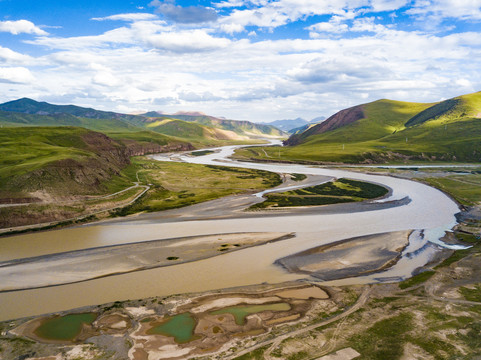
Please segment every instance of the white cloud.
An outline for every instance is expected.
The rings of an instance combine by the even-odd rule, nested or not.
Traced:
[[[144,15],[120,14],[102,18],[106,20],[120,20],[128,22],[102,34],[67,38],[41,36],[26,43],[54,49],[35,59],[0,46],[0,62],[4,67],[1,73],[0,98],[10,95],[13,88],[19,95],[109,109],[143,109],[173,112],[192,109],[215,115],[241,119],[273,120],[285,116],[313,118],[322,115],[328,116],[340,109],[380,98],[390,98],[409,101],[433,101],[439,98],[453,96],[481,88],[481,72],[477,60],[481,55],[481,36],[476,31],[443,35],[437,32],[401,31],[396,28],[395,20],[388,25],[373,11],[388,11],[404,5],[407,1],[341,0],[324,1],[314,0],[250,0],[244,10],[239,9],[240,0],[223,0],[216,5],[220,14],[230,14],[210,23],[181,23],[169,24],[149,14]],[[270,37],[266,31],[290,22],[304,19],[314,14],[325,15],[328,20],[305,28],[313,34],[310,39]],[[427,8],[430,3],[416,2],[416,9]],[[222,34],[235,32],[237,39]],[[260,26],[252,28],[245,30],[248,25]]]
[[[226,8],[241,7],[245,5],[246,3],[246,1],[242,0],[229,0],[225,1],[222,1],[218,3],[215,3],[214,6],[218,8]]]
[[[135,21],[148,20],[153,20],[158,18],[156,15],[148,13],[128,13],[126,14],[118,14],[105,17],[93,18],[91,20],[99,21],[103,21],[107,20],[118,21],[116,20],[131,22]]]
[[[16,64],[25,63],[29,62],[33,60],[30,56],[19,53],[12,50],[11,49],[0,46],[0,62],[7,63],[14,63]]]
[[[468,20],[481,20],[481,0],[416,0],[412,8],[407,11],[407,13],[425,17],[431,16],[443,18],[454,18]]]
[[[29,69],[22,67],[0,67],[0,82],[13,83],[20,84],[33,82],[34,78]]]
[[[27,43],[46,46],[53,49],[71,50],[79,53],[81,49],[95,48],[99,48],[114,44],[118,46],[142,46],[153,49],[169,51],[178,53],[205,52],[224,48],[229,45],[230,40],[222,37],[216,37],[209,34],[206,29],[180,30],[170,26],[165,26],[164,21],[136,21],[128,27],[122,27],[114,29],[97,36],[86,36],[66,38],[41,37],[31,41],[27,41]],[[66,56],[64,52],[61,56]]]
[[[154,48],[183,53],[186,52],[199,52],[210,51],[224,48],[229,45],[230,40],[223,38],[217,38],[210,35],[204,30],[196,29],[197,30],[192,30],[177,32],[166,32],[159,34],[152,35],[144,40]]]
[[[93,77],[92,82],[95,84],[110,87],[115,87],[120,85],[121,83],[119,79],[110,72],[106,71],[100,71]]]
[[[38,35],[47,35],[49,34],[31,22],[27,20],[19,20],[17,21],[0,21],[0,32],[8,32],[12,34],[17,35],[21,33],[33,34]]]
[[[370,3],[372,10],[372,11],[377,12],[390,11],[399,9],[403,7],[409,3],[411,1],[405,0],[371,0]]]
[[[152,0],[149,5],[152,6],[157,7],[157,12],[163,15],[167,18],[175,22],[186,24],[194,24],[201,23],[212,22],[216,21],[218,16],[216,11],[214,9],[201,6],[191,6],[183,7],[175,4],[175,0]]]
[[[312,25],[307,28],[310,32],[311,37],[318,37],[320,32],[335,33],[343,33],[349,30],[348,25],[342,22],[342,18],[337,16],[333,16],[328,22],[323,22]]]

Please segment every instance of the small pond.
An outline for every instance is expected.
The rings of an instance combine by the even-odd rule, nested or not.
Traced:
[[[81,314],[72,314],[63,316],[59,316],[48,319],[41,324],[35,331],[35,333],[38,337],[49,340],[72,341],[80,334],[84,324],[91,324],[97,319],[97,314],[93,313],[83,313]]]

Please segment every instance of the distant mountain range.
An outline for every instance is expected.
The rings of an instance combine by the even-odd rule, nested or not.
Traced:
[[[279,129],[292,134],[300,130],[308,127],[312,124],[314,124],[325,120],[325,117],[318,117],[309,121],[302,118],[290,119],[282,120],[278,120],[267,123],[262,123],[264,124],[274,126]]]
[[[119,176],[129,163],[131,156],[170,151],[184,151],[211,146],[219,146],[238,143],[257,143],[259,138],[272,137],[285,137],[285,133],[272,126],[240,121],[221,119],[197,113],[169,115],[154,113],[135,115],[104,111],[72,105],[56,105],[25,98],[0,104],[0,138],[2,145],[0,149],[0,202],[16,201],[15,198],[30,197],[34,192],[48,190],[49,194],[99,193],[113,177]]]
[[[86,108],[73,105],[56,105],[25,98],[0,104],[0,124],[20,126],[78,126],[93,130],[111,133],[122,131],[143,131],[148,130],[182,139],[193,141],[198,144],[215,145],[215,140],[224,141],[224,140],[239,141],[271,136],[278,137],[285,136],[285,133],[272,126],[252,123],[247,121],[241,121],[222,119],[198,113],[191,114],[187,113],[172,115],[161,114],[157,112],[151,112],[139,115],[126,114],[102,111],[91,108]],[[175,119],[177,124],[178,132],[173,131],[172,126],[160,126],[158,122],[166,119]],[[179,121],[191,123],[181,125]],[[196,132],[192,128],[197,128]]]

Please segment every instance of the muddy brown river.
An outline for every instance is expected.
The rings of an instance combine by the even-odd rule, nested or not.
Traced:
[[[377,183],[392,188],[391,196],[378,202],[389,202],[409,198],[400,205],[392,207],[380,207],[376,210],[336,213],[312,213],[287,215],[269,214],[257,217],[220,219],[190,220],[183,219],[164,221],[148,214],[132,218],[43,232],[7,237],[0,240],[0,261],[5,261],[87,248],[152,240],[201,235],[242,232],[295,232],[297,236],[291,239],[245,249],[199,261],[114,276],[72,284],[36,289],[0,293],[0,320],[36,315],[114,301],[210,290],[269,282],[274,283],[303,278],[307,275],[291,274],[273,264],[277,259],[324,244],[359,236],[406,230],[415,230],[403,257],[396,265],[384,272],[372,275],[338,280],[335,284],[351,284],[398,280],[411,275],[412,271],[428,262],[438,246],[446,246],[439,239],[456,224],[454,214],[459,211],[457,205],[445,194],[424,184],[397,178],[300,165],[233,162],[227,159],[236,146],[219,148],[217,153],[199,157],[158,155],[152,157],[159,161],[181,161],[261,169],[282,173],[301,173],[338,178],[343,177]],[[182,210],[189,213],[189,207]],[[42,276],[37,271],[35,276]]]

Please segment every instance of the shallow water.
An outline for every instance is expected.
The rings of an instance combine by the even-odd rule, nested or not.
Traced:
[[[183,313],[171,317],[167,319],[161,324],[154,327],[148,330],[147,334],[151,335],[156,334],[162,335],[170,337],[174,337],[174,340],[178,343],[184,343],[189,342],[195,339],[194,332],[195,327],[196,323],[194,319],[190,313]]]
[[[90,324],[94,322],[98,315],[94,313],[85,313],[83,314],[72,314],[53,318],[45,321],[35,330],[35,334],[39,337],[48,340],[60,340],[73,341],[80,333],[84,324]]]
[[[406,205],[371,211],[340,214],[317,214],[282,216],[270,214],[253,218],[227,219],[213,219],[197,221],[162,222],[153,218],[138,216],[135,221],[131,219],[15,236],[0,239],[0,255],[2,260],[20,258],[100,246],[177,237],[238,232],[263,232],[267,231],[284,232],[297,232],[295,238],[226,254],[205,260],[104,278],[81,283],[40,289],[6,293],[0,293],[0,319],[7,319],[56,311],[113,301],[209,290],[268,282],[275,283],[306,277],[287,273],[273,264],[275,260],[313,247],[348,238],[394,231],[411,230],[424,230],[424,242],[436,242],[445,232],[453,227],[456,221],[454,215],[460,210],[450,198],[438,190],[417,182],[380,175],[371,175],[304,165],[229,162],[226,158],[236,147],[223,147],[220,152],[199,157],[177,156],[181,160],[190,162],[253,168],[286,173],[299,173],[337,177],[342,177],[379,183],[392,189],[392,193],[384,202],[408,197],[412,200]],[[411,258],[406,257],[394,268],[371,277],[346,279],[341,283],[350,284],[392,280],[406,277],[429,260],[436,249],[432,246],[432,251],[420,251]],[[169,160],[168,155],[153,156],[159,160]]]

